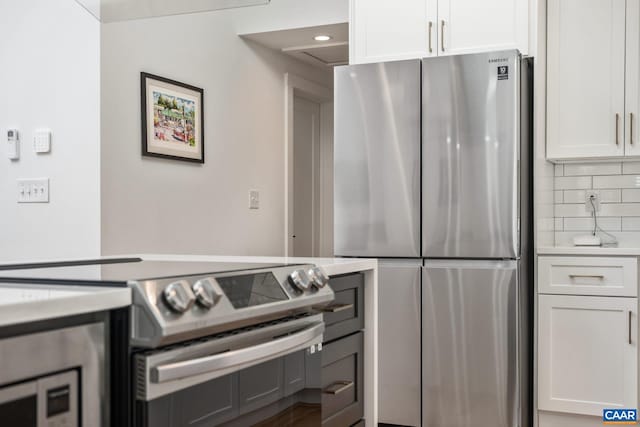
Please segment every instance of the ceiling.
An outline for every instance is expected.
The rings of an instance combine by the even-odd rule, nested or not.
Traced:
[[[136,19],[184,14],[250,6],[268,5],[271,0],[191,0],[187,1],[165,0],[75,0],[80,4],[98,19],[105,23]]]
[[[248,34],[241,34],[242,37],[270,48],[284,53],[315,66],[324,68],[347,64],[349,56],[348,47],[348,23],[335,24],[267,32]],[[314,37],[318,35],[329,35],[333,38],[328,41],[315,41]]]

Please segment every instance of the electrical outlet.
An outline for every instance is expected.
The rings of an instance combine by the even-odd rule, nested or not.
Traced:
[[[17,180],[17,203],[49,203],[49,178],[44,178],[42,179],[21,179]]]
[[[593,212],[595,207],[596,212],[600,210],[600,199],[598,191],[590,190],[585,190],[585,208],[587,212]]]
[[[257,190],[249,190],[249,209],[259,209],[259,191]]]

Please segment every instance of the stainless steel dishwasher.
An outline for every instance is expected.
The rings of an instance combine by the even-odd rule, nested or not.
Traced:
[[[109,424],[109,416],[104,397],[106,393],[104,365],[104,323],[93,323],[85,325],[70,327],[0,339],[0,424],[13,427],[54,427],[105,426]]]

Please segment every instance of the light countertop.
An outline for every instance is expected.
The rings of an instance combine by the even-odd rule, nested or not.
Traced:
[[[537,255],[582,255],[605,256],[640,256],[640,248],[622,247],[563,247],[560,246],[556,247],[537,247]]]
[[[126,257],[138,257],[144,260],[167,261],[217,262],[276,263],[285,263],[314,264],[322,267],[329,276],[376,269],[377,265],[377,259],[353,258],[321,258],[299,257],[255,256],[220,256],[198,255],[156,254],[135,254],[133,255],[123,255]]]
[[[131,302],[131,292],[129,288],[93,287],[49,285],[44,286],[23,284],[0,283],[0,327],[89,313],[109,310],[129,306]]]
[[[129,288],[50,285],[32,285],[20,283],[0,283],[0,327],[55,318],[108,310],[127,306],[131,304],[131,292]],[[136,256],[146,260],[165,260],[226,262],[305,263],[320,265],[329,276],[361,271],[374,270],[378,262],[374,259],[336,258],[306,258],[284,257],[239,256],[167,255],[148,254]]]

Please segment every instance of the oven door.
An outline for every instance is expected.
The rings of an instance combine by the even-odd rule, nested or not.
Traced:
[[[136,382],[135,427],[206,427],[222,425],[229,426],[319,426],[321,422],[321,347],[324,325],[321,315],[311,315],[252,327],[159,350],[143,352],[134,356]]]

